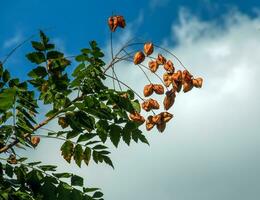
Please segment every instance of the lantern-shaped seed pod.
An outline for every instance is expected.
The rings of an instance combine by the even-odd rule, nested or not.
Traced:
[[[142,123],[146,122],[145,121],[144,117],[139,114],[141,113],[135,112],[134,112],[130,114],[129,117],[132,121],[138,122],[142,124]]]
[[[172,119],[173,115],[171,113],[167,112],[162,112],[161,115],[163,119],[164,122],[166,123]]]
[[[144,51],[147,56],[148,56],[152,54],[154,50],[153,44],[150,42],[148,42],[144,44]]]
[[[166,127],[166,123],[164,122],[160,123],[155,125],[157,125],[157,128],[159,132],[163,132],[164,131]]]
[[[203,79],[202,78],[197,78],[192,80],[192,84],[195,86],[193,87],[200,88],[202,87]]]
[[[164,73],[163,77],[163,81],[164,81],[166,87],[169,87],[170,85],[173,81],[172,74],[168,73]]]
[[[145,57],[144,53],[142,51],[138,51],[134,56],[134,64],[136,65],[142,63],[144,61]]]
[[[117,16],[118,26],[122,28],[124,28],[126,25],[125,20],[123,16]]]
[[[156,60],[156,62],[160,65],[164,65],[166,62],[166,60],[164,56],[161,55],[163,54],[158,54],[158,56]]]
[[[184,82],[183,87],[183,92],[185,93],[189,91],[193,88],[193,83],[191,82]]]
[[[150,117],[149,115],[146,121],[146,130],[149,131],[155,126],[155,124],[152,119],[154,117],[150,115]]]
[[[160,84],[153,84],[153,90],[155,93],[159,95],[164,94],[164,87]]]
[[[146,111],[150,111],[152,109],[159,109],[160,107],[159,103],[155,100],[153,99],[149,99],[145,101],[142,103],[142,108]]]
[[[174,89],[170,89],[172,90],[166,92],[166,95],[163,102],[165,110],[167,110],[171,108],[174,103],[176,95],[175,96],[175,92]]]
[[[168,60],[164,65],[164,69],[168,72],[170,73],[174,73],[175,69],[173,64],[172,61]]]
[[[147,97],[151,95],[152,95],[153,91],[153,84],[147,84],[149,85],[145,85],[143,92],[144,96]]]
[[[153,73],[157,71],[159,65],[158,64],[156,61],[150,61],[148,65],[149,65],[149,69],[150,69],[152,73],[153,71]]]

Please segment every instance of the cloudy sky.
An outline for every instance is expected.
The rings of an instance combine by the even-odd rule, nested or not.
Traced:
[[[18,0],[2,1],[0,12],[0,23],[1,27],[0,40],[0,55],[1,59],[17,44],[41,28],[45,30],[63,51],[72,56],[80,48],[86,46],[88,41],[94,39],[108,52],[109,34],[106,24],[107,17],[112,13],[118,13],[124,15],[127,21],[127,28],[115,35],[116,48],[128,39],[136,36],[156,43],[166,47],[176,54],[193,74],[204,78],[204,85],[202,89],[195,89],[188,93],[178,95],[173,109],[174,117],[163,134],[153,131],[145,134],[149,140],[150,146],[139,144],[132,144],[129,148],[124,144],[120,145],[118,149],[113,149],[112,157],[115,167],[115,171],[106,166],[92,164],[91,166],[80,169],[75,166],[66,164],[60,156],[58,143],[48,140],[44,140],[37,150],[28,154],[34,158],[41,158],[46,162],[57,164],[61,170],[70,170],[86,178],[86,185],[102,187],[106,200],[115,200],[119,199],[130,200],[134,199],[167,200],[232,200],[256,200],[260,198],[260,127],[259,123],[260,115],[260,94],[258,78],[260,71],[260,3],[249,0],[244,3],[240,1],[213,1],[209,0],[193,1],[172,1],[168,0],[134,1],[86,1],[48,1],[30,0],[26,1]],[[121,78],[138,91],[142,91],[142,85],[147,83],[143,74],[131,65],[125,63],[117,66],[116,71]],[[23,76],[30,69],[30,65],[22,56],[24,52],[30,50],[29,43],[15,53],[13,58],[8,61],[7,65],[14,75]],[[176,67],[181,69],[177,62],[173,59]],[[55,122],[48,127],[56,128]],[[169,60],[173,58],[168,55]]]

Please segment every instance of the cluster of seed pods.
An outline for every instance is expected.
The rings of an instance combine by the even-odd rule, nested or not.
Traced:
[[[143,93],[144,97],[150,97],[154,93],[160,95],[165,95],[163,102],[164,109],[165,111],[160,113],[156,115],[149,115],[146,120],[138,113],[130,114],[130,120],[137,121],[142,123],[146,122],[146,128],[149,132],[155,125],[159,131],[163,132],[166,126],[166,123],[172,119],[173,115],[167,111],[173,106],[176,97],[176,93],[179,93],[183,88],[183,92],[188,92],[194,87],[201,88],[203,80],[202,78],[194,78],[188,70],[180,71],[182,70],[175,71],[174,63],[170,60],[167,60],[162,54],[158,54],[156,59],[152,59],[148,64],[148,66],[151,72],[155,73],[161,66],[165,71],[162,78],[163,78],[164,85],[160,84],[155,84],[151,83],[144,86]],[[141,64],[144,60],[152,54],[154,50],[154,45],[150,42],[144,43],[144,51],[139,51],[135,53],[133,61],[134,64],[137,65]],[[148,112],[151,110],[156,110],[160,108],[160,105],[157,100],[150,98],[142,102],[142,109]],[[165,86],[168,90],[164,93]]]
[[[156,73],[161,66],[165,71],[162,78],[164,84],[155,84],[151,83],[144,86],[143,93],[144,97],[150,97],[154,93],[158,95],[165,95],[163,102],[164,111],[158,114],[150,115],[146,119],[138,112],[130,113],[129,118],[133,121],[135,121],[142,124],[146,122],[146,128],[149,132],[155,125],[160,132],[163,132],[165,129],[167,121],[168,122],[173,118],[173,114],[169,113],[168,110],[173,106],[176,97],[176,93],[179,93],[182,89],[184,93],[185,93],[191,90],[193,87],[198,88],[202,88],[203,78],[194,78],[192,74],[186,69],[182,71],[180,70],[175,71],[175,66],[171,60],[167,60],[162,54],[158,54],[156,59],[150,56],[154,51],[154,46],[152,42],[148,42],[144,44],[143,51],[136,52],[133,59],[133,63],[137,65],[141,64],[148,56],[151,60],[148,64],[149,69],[152,73]],[[108,19],[108,25],[113,33],[117,27],[124,28],[126,24],[124,18],[121,16],[113,16]],[[158,101],[152,98],[148,98],[142,102],[141,106],[143,110],[147,112],[160,109],[160,105]],[[165,88],[168,90],[165,93]]]

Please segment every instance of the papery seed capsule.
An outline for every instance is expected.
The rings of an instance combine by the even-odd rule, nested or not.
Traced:
[[[182,73],[182,80],[183,84],[185,82],[191,82],[192,81],[192,77],[194,77],[186,70],[185,69]]]
[[[154,117],[152,116],[148,116],[147,120],[146,121],[146,127],[147,131],[150,131],[155,125],[155,124],[152,119]]]
[[[157,94],[162,95],[160,94],[164,94],[164,87],[160,84],[153,84],[153,91]]]
[[[162,119],[162,117],[159,113],[158,115],[154,115],[152,118],[153,123],[157,124],[160,123],[161,123]]]
[[[156,61],[150,61],[148,65],[149,65],[149,68],[153,73],[157,71],[159,65],[158,64]]]
[[[38,145],[40,141],[40,137],[38,136],[32,136],[31,139],[31,143],[35,146],[37,146]]]
[[[117,16],[118,26],[122,28],[124,28],[126,25],[125,20],[123,16]]]
[[[166,95],[163,102],[165,110],[167,110],[172,107],[173,103],[174,105],[175,98],[176,94],[175,96],[175,92],[172,88],[172,90],[166,92]]]
[[[173,82],[172,75],[173,74],[165,73],[164,72],[163,79],[166,87],[170,87],[168,86]]]
[[[144,53],[141,51],[137,52],[134,56],[134,64],[137,64],[135,65],[142,63],[144,61],[145,57]]]
[[[153,91],[153,84],[148,84],[150,85],[145,85],[143,92],[144,96],[147,97],[151,95],[152,95]]]
[[[154,50],[153,44],[150,42],[148,42],[144,44],[144,51],[147,56],[148,56],[152,54]]]
[[[177,72],[172,75],[173,80],[176,81],[182,81],[182,74],[181,70],[178,70]]]
[[[193,86],[192,82],[185,82],[183,85],[183,92],[185,93],[189,91],[193,88]]]
[[[178,92],[178,94],[181,90],[182,86],[182,81],[173,81],[172,85],[173,85],[174,90]]]
[[[159,132],[163,132],[164,131],[166,127],[166,123],[164,122],[157,124],[157,128]]]
[[[192,84],[197,88],[201,88],[202,87],[203,79],[201,78],[197,78],[192,80]]]
[[[109,17],[108,20],[108,25],[110,29],[110,30],[114,32],[115,28],[114,27],[114,22],[113,17]]]
[[[163,120],[165,123],[171,120],[173,116],[171,113],[167,112],[162,112],[161,115],[163,119]]]
[[[152,99],[149,99],[145,101],[142,103],[142,108],[146,111],[150,111],[152,109],[159,109],[160,105],[159,104],[156,100]]]
[[[175,69],[173,64],[172,61],[168,60],[164,65],[164,69],[169,72],[172,73],[174,73]]]
[[[132,112],[129,116],[129,118],[133,121],[141,123],[141,124],[145,122],[145,121],[144,117],[139,114],[141,113],[135,112],[133,114]]]
[[[163,54],[158,54],[158,56],[156,60],[159,65],[164,65],[166,62],[166,60],[164,56],[161,55]]]

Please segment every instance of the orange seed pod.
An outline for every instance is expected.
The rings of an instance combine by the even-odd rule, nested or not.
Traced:
[[[152,95],[153,91],[153,84],[148,84],[150,85],[145,85],[143,92],[144,96],[147,97],[151,95]]]
[[[144,44],[144,51],[147,56],[148,56],[152,54],[154,50],[153,44],[150,42],[148,42]]]
[[[160,94],[164,94],[164,87],[160,84],[153,84],[153,91],[157,94],[162,95]]]
[[[144,61],[145,57],[144,53],[142,51],[138,51],[134,56],[134,64],[137,64],[135,65],[142,63]]]
[[[153,73],[157,71],[159,65],[158,64],[156,61],[150,61],[148,65],[149,65],[149,68]]]

